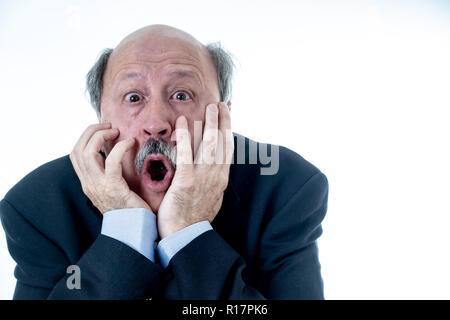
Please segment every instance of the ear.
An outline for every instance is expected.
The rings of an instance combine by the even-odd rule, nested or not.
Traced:
[[[231,110],[231,101],[227,102],[227,105],[230,112]]]

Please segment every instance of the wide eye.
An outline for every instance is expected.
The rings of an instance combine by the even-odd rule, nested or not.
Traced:
[[[131,93],[130,93],[125,96],[125,100],[128,102],[132,103],[136,103],[142,100],[142,96],[137,93],[133,92]]]
[[[192,98],[190,96],[187,92],[183,91],[178,91],[172,95],[172,99],[174,99],[180,101],[186,101]]]

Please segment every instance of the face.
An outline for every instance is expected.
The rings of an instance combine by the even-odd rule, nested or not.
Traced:
[[[120,136],[109,145],[104,145],[106,155],[118,141],[130,138],[135,138],[135,147],[124,155],[123,163],[123,175],[131,189],[144,199],[156,214],[172,178],[166,183],[153,183],[143,175],[138,175],[135,171],[134,162],[137,152],[149,138],[161,139],[173,146],[177,143],[171,140],[177,118],[182,115],[187,118],[193,151],[199,146],[194,146],[194,121],[200,121],[204,124],[205,107],[209,104],[218,102],[220,98],[216,71],[206,49],[193,39],[177,32],[161,30],[152,30],[133,35],[123,41],[114,51],[110,57],[104,77],[104,84],[101,105],[101,122],[111,122],[113,128],[119,128]],[[151,163],[158,159],[167,165],[167,161],[156,154],[145,159],[143,171],[147,172]]]

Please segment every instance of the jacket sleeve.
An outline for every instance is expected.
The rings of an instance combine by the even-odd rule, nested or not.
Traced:
[[[164,278],[161,268],[133,249],[119,241],[101,234],[75,263],[71,263],[62,249],[43,234],[21,214],[7,200],[3,199],[0,204],[0,213],[7,240],[8,248],[12,257],[17,263],[14,274],[17,280],[13,299],[140,299],[152,297],[159,289]],[[79,266],[80,284],[79,289],[67,285],[69,278],[74,274],[66,269],[71,265]]]
[[[323,285],[320,270],[316,240],[322,233],[321,224],[327,209],[328,183],[325,175],[319,172],[312,177],[279,208],[270,213],[269,221],[263,229],[260,243],[258,264],[254,282],[250,285],[244,281],[244,277],[246,266],[244,259],[214,230],[206,232],[195,239],[175,255],[170,262],[169,267],[176,280],[168,284],[177,287],[165,292],[177,292],[182,299],[293,299],[323,299]]]
[[[314,175],[278,209],[274,213],[262,234],[260,245],[258,287],[271,299],[303,299],[307,300],[324,299],[323,286],[318,251],[317,240],[322,233],[321,223],[326,214],[328,195],[328,182],[326,177],[323,173],[319,172]]]

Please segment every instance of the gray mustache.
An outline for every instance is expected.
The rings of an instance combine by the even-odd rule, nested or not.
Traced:
[[[135,169],[138,176],[140,175],[143,164],[146,157],[151,154],[160,154],[166,157],[176,170],[176,148],[165,141],[161,139],[155,138],[149,138],[140,148],[135,158]]]

